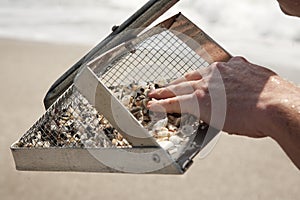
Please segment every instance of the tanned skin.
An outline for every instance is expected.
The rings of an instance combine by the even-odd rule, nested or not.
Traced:
[[[211,122],[211,92],[217,93],[223,88],[225,88],[226,98],[226,109],[225,121],[223,127],[217,127],[228,133],[251,137],[253,138],[270,137],[277,142],[290,158],[295,165],[300,169],[300,88],[294,84],[284,79],[272,71],[266,68],[249,62],[244,57],[234,57],[227,62],[217,62],[204,69],[191,72],[180,78],[174,81],[164,88],[157,89],[149,93],[149,96],[157,100],[148,102],[148,109],[155,111],[161,111],[161,108],[170,113],[190,113],[196,115],[201,115],[197,117],[213,126],[215,122]],[[300,16],[300,0],[278,0],[280,6],[284,13],[295,16]],[[188,106],[183,106],[196,99],[197,100],[198,109]],[[222,82],[218,81],[217,75],[221,76]]]

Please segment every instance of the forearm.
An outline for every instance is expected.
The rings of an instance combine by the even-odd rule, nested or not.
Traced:
[[[270,125],[266,128],[266,134],[273,138],[282,148],[298,168],[300,169],[300,89],[294,85],[284,80],[280,80],[280,84],[278,84],[277,91],[271,94],[273,98],[269,98],[269,102],[267,107],[266,107],[269,118]]]

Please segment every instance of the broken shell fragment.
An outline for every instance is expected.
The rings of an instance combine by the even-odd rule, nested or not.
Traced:
[[[162,119],[156,122],[153,126],[153,130],[159,129],[163,127],[166,127],[168,122],[168,118],[163,118],[165,119]]]
[[[167,150],[174,146],[174,144],[170,141],[162,141],[158,142],[161,147],[166,150]]]
[[[170,136],[169,131],[166,127],[161,127],[154,130],[154,136],[157,137],[169,137]]]
[[[175,136],[171,136],[169,139],[169,142],[170,140],[173,144],[178,145],[179,144],[184,140],[178,136],[174,135]]]
[[[122,99],[121,101],[123,105],[127,107],[127,105],[128,107],[131,101],[131,96],[129,95],[125,95]]]
[[[182,134],[186,136],[189,136],[193,134],[194,132],[194,128],[190,125],[184,125],[181,130]]]

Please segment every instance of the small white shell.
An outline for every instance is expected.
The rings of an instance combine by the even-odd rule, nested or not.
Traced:
[[[168,118],[163,118],[165,119],[162,119],[156,122],[153,126],[153,130],[158,130],[162,127],[166,127],[166,126],[168,123]]]
[[[90,139],[89,139],[85,141],[84,144],[85,147],[95,147],[94,142]]]
[[[112,142],[113,145],[118,145],[118,140],[117,139],[113,139]]]
[[[182,139],[178,136],[172,136],[169,138],[169,142],[170,141],[176,145],[180,144],[182,141]]]
[[[167,126],[170,131],[176,131],[177,129],[177,127],[169,123],[168,126]]]
[[[48,141],[44,142],[44,143],[43,147],[48,148],[50,147],[50,143],[51,142]]]
[[[174,145],[171,141],[161,141],[157,143],[164,149],[167,150],[175,146]]]
[[[172,154],[170,155],[177,153],[178,149],[175,147],[176,148],[172,148],[168,150],[169,154]]]
[[[181,131],[184,135],[189,136],[193,134],[194,130],[194,128],[192,126],[188,125],[184,125],[181,129]]]
[[[161,128],[155,130],[155,135],[159,137],[168,137],[169,136],[169,132],[167,128],[163,127],[159,127]]]
[[[147,85],[148,84],[144,81],[139,81],[139,84],[138,85],[142,87],[146,87]]]
[[[125,95],[122,99],[121,101],[124,106],[129,106],[130,101],[130,97],[132,96],[129,95]]]
[[[169,137],[159,137],[161,138],[157,138],[156,141],[158,142],[165,141],[169,141]]]
[[[80,139],[83,140],[87,140],[88,138],[88,137],[86,133],[85,133],[81,135]]]
[[[39,147],[43,147],[43,142],[37,142],[37,146]]]
[[[168,82],[167,81],[164,77],[160,77],[156,79],[155,82],[161,86],[165,86]]]

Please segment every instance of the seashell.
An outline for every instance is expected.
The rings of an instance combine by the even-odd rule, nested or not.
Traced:
[[[119,133],[117,133],[117,140],[122,141],[123,140],[123,136]]]
[[[57,126],[53,124],[50,125],[50,130],[56,130],[57,128]]]
[[[36,140],[32,140],[31,143],[33,146],[36,146],[37,143]]]
[[[132,91],[136,91],[138,88],[139,87],[135,84],[133,84],[132,83],[131,88]]]
[[[118,140],[117,139],[113,139],[112,142],[113,145],[117,146],[118,144]]]
[[[140,111],[142,109],[139,107],[134,107],[129,111],[133,114]]]
[[[180,119],[182,125],[184,125],[188,124],[188,115],[182,115]]]
[[[156,141],[158,142],[165,141],[169,141],[169,137],[159,137],[161,138],[157,138]]]
[[[43,147],[43,142],[38,142],[37,141],[36,146],[41,147]]]
[[[15,144],[19,147],[23,147],[24,145],[25,144],[21,141],[19,141]]]
[[[130,95],[132,97],[136,97],[137,96],[137,92],[135,90],[131,92]]]
[[[147,114],[143,112],[143,116],[144,114],[143,119],[145,122],[150,122],[151,120],[149,116],[147,115],[145,115]]]
[[[172,155],[178,152],[178,148],[175,147],[173,148],[168,149],[168,153],[171,155]]]
[[[154,135],[157,137],[169,137],[170,135],[168,129],[164,127],[160,127],[160,128],[154,130]]]
[[[174,125],[177,127],[179,127],[181,123],[181,118],[177,118],[175,121]]]
[[[161,141],[157,143],[164,149],[167,150],[175,146],[174,145],[171,141]]]
[[[69,140],[70,143],[74,143],[76,141],[74,137],[71,137]]]
[[[142,100],[137,100],[133,103],[138,107],[141,107],[142,105]]]
[[[104,125],[108,124],[109,122],[103,117],[100,122]]]
[[[85,133],[81,135],[80,139],[83,140],[87,140],[88,138],[86,133]]]
[[[190,125],[184,125],[181,129],[182,134],[186,136],[189,136],[193,134],[194,132],[194,128]]]
[[[134,113],[133,114],[136,119],[141,122],[143,121],[143,114],[142,110],[140,110]]]
[[[122,93],[123,92],[119,91],[112,94],[118,99],[121,99],[122,97]]]
[[[28,143],[24,145],[26,146],[24,147],[29,147],[29,148],[34,146],[30,143]]]
[[[164,77],[159,77],[159,78],[155,80],[155,84],[156,82],[155,86],[161,87],[165,86],[168,82],[167,81]]]
[[[150,100],[146,98],[142,100],[142,104],[141,104],[143,108],[148,108],[147,107],[147,105],[149,101]],[[146,109],[144,110],[147,111]]]
[[[169,139],[169,141],[170,141],[176,145],[178,145],[184,140],[178,136],[174,135],[175,136],[171,136]]]
[[[49,148],[50,147],[50,143],[51,142],[48,141],[44,142],[43,147],[45,148]]]
[[[165,119],[162,119],[156,122],[153,126],[153,128],[154,130],[159,129],[162,127],[166,127],[168,123],[168,118],[163,118]]]
[[[128,141],[124,138],[122,139],[124,140],[122,140],[125,145],[127,146],[131,146]]]
[[[167,128],[170,129],[168,130],[173,132],[177,131],[178,128],[172,124],[168,123]]]
[[[125,95],[122,99],[121,101],[124,106],[129,106],[129,105],[131,101],[131,96],[129,95]]]
[[[80,99],[82,100],[82,104],[85,105],[89,104],[88,103],[88,101],[84,98]]]
[[[84,144],[85,147],[95,147],[94,143],[95,142],[90,139],[89,139],[85,141]]]
[[[138,85],[142,87],[146,87],[147,86],[147,82],[143,81],[139,81]]]
[[[144,93],[147,97],[148,95],[151,90],[152,89],[145,89]]]
[[[118,141],[119,146],[124,146],[124,142],[122,141]]]

